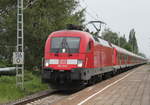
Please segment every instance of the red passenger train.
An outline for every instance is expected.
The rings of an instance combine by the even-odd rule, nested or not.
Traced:
[[[70,88],[71,89],[75,88],[79,86],[83,86],[87,84],[90,84],[100,79],[108,74],[116,74],[119,70],[119,72],[124,70],[130,68],[146,63],[146,59],[143,58],[115,45],[104,40],[100,38],[94,39],[91,34],[90,34],[86,32],[75,30],[61,30],[63,31],[58,31],[54,32],[50,35],[49,36],[46,42],[45,49],[44,61],[45,61],[42,73],[42,81],[48,83],[52,87],[58,89],[66,89]]]

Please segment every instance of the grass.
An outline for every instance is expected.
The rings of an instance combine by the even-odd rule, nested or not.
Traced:
[[[7,61],[1,60],[0,60],[0,68],[9,67],[13,65],[11,63],[10,65]]]
[[[32,94],[38,92],[42,90],[48,89],[48,86],[46,84],[42,84],[41,81],[40,76],[36,75],[32,75],[34,74],[31,72],[26,72],[25,75],[25,80],[24,85],[25,89],[23,90],[20,89],[16,87],[16,80],[15,76],[0,76],[0,104],[6,103],[12,101],[19,99]]]
[[[5,63],[1,61],[0,62],[0,68],[6,67]]]

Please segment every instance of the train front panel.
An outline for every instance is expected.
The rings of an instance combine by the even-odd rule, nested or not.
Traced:
[[[93,66],[91,65],[93,61],[92,56],[93,58],[93,50],[92,52],[93,41],[90,37],[90,36],[85,33],[80,32],[68,31],[61,31],[63,32],[58,32],[51,34],[48,38],[46,42],[45,49],[45,53],[44,60],[45,58],[44,68],[42,72],[42,78],[43,82],[49,83],[52,84],[67,84],[75,82],[79,82],[90,79],[90,75],[87,75],[86,70],[88,70],[88,68],[92,68]]]

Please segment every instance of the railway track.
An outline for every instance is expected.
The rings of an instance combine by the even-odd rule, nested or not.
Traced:
[[[6,103],[5,105],[27,105],[25,104],[30,103],[36,100],[38,100],[48,96],[52,96],[51,95],[56,93],[57,91],[44,90],[46,91],[42,91],[34,94],[21,99],[17,100],[13,102]]]
[[[66,94],[56,93],[57,94],[53,94],[44,98],[31,102],[26,104],[27,105],[49,105],[55,102],[58,102],[63,99],[70,96],[68,95],[70,94]]]
[[[40,92],[34,94],[18,100],[16,101],[4,104],[5,105],[45,105],[50,104],[57,101],[63,99],[61,98],[65,98],[72,94],[72,92],[65,92],[61,91],[63,92],[54,90],[53,91],[47,90]]]

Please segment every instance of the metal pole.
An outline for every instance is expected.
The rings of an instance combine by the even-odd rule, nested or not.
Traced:
[[[24,85],[24,34],[23,25],[24,27],[23,18],[23,0],[17,0],[17,44],[16,48],[17,47],[16,49],[18,53],[20,53],[23,59],[22,63],[16,65],[16,83],[17,87],[21,87],[22,89],[24,88],[23,83]]]

